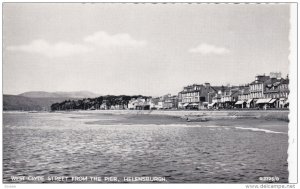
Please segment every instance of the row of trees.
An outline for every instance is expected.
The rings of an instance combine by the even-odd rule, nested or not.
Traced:
[[[55,103],[51,105],[51,110],[54,111],[78,110],[99,109],[105,104],[105,105],[109,110],[111,106],[115,106],[117,105],[125,107],[127,107],[127,106],[129,102],[132,98],[150,98],[150,97],[139,95],[130,96],[126,95],[122,95],[116,96],[112,95],[108,95],[106,96],[102,96],[95,98],[91,98],[76,100],[66,100],[62,102],[58,103]]]

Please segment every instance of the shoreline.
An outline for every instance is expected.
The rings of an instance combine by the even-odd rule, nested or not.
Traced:
[[[235,110],[222,110],[214,111],[204,110],[196,111],[188,110],[190,111],[180,110],[76,110],[74,111],[55,111],[52,113],[68,113],[91,114],[100,114],[123,115],[148,115],[167,116],[171,116],[197,122],[214,120],[229,119],[256,119],[275,120],[279,120],[289,122],[289,110],[245,110],[241,111]],[[31,112],[20,111],[3,111],[3,113],[50,113],[46,111]]]
[[[289,120],[288,116],[290,111],[280,110],[279,111],[273,110],[262,110],[238,111],[232,110],[208,111],[204,110],[200,111],[196,111],[172,110],[171,111],[165,110],[112,110],[81,110],[79,111],[61,111],[61,113],[74,113],[72,112],[83,114],[101,114],[124,115],[150,115],[167,116],[171,116],[197,122],[214,120],[229,119],[254,119],[279,120],[288,122]]]

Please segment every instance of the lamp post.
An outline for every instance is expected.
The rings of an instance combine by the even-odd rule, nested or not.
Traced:
[[[209,101],[210,97],[210,92],[208,92],[208,104],[210,104],[210,99]]]

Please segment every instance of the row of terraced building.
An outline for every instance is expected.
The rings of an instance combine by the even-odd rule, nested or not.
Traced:
[[[289,104],[288,96],[289,94],[289,80],[288,75],[286,78],[282,78],[280,73],[276,73],[272,72],[268,76],[264,74],[256,76],[254,81],[248,84],[240,86],[211,86],[210,83],[199,84],[195,84],[184,87],[182,91],[178,95],[178,109],[222,109],[245,108],[267,109],[272,108],[288,108]]]

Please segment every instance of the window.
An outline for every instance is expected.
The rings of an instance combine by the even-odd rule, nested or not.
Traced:
[[[203,102],[205,102],[205,97],[200,97],[200,101]]]

